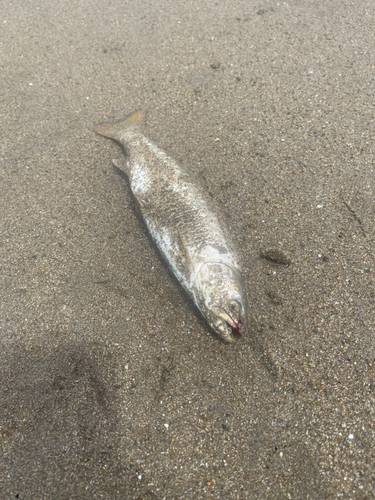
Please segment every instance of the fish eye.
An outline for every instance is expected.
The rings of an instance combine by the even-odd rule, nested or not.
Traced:
[[[229,308],[232,313],[240,313],[241,311],[241,305],[238,301],[234,300],[233,300],[229,302]]]

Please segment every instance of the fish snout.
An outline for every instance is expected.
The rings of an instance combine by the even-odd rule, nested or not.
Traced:
[[[236,331],[241,334],[245,333],[246,329],[246,321],[244,309],[243,305],[237,300],[231,300],[228,305],[228,312],[226,320],[231,326]]]
[[[246,331],[246,320],[244,315],[242,311],[236,315],[232,312],[221,310],[215,310],[213,311],[216,315],[217,318],[215,326],[217,328],[214,328],[221,337],[228,342],[235,342],[238,337],[243,335]]]

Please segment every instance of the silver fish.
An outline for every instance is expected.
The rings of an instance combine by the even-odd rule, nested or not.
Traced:
[[[94,125],[94,130],[99,134],[116,140],[124,146],[129,154],[125,167],[121,165],[128,177],[133,194],[138,203],[145,222],[150,233],[175,275],[214,331],[225,341],[233,343],[238,336],[246,331],[245,290],[238,257],[226,225],[215,202],[199,184],[188,170],[181,167],[164,152],[139,132],[139,126],[144,122],[145,113],[142,109],[131,114],[123,120],[113,123],[101,123]]]

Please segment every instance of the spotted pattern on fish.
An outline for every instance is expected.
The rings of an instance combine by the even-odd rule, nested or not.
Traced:
[[[144,112],[140,110],[133,113],[123,120],[115,123],[104,123],[95,125],[94,130],[101,135],[113,138],[121,143],[130,154],[124,170],[128,176],[134,197],[138,201],[143,218],[152,237],[176,276],[214,330],[227,342],[232,342],[246,330],[245,291],[238,256],[229,230],[218,205],[187,169],[180,166],[162,150],[143,135],[139,130],[139,126],[144,120]]]

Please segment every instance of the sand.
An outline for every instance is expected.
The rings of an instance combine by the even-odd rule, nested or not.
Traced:
[[[2,4],[0,51],[0,443],[0,499],[304,499],[375,499],[374,220],[374,163],[375,5],[372,0],[279,2],[268,0],[123,2],[23,1]],[[118,145],[93,133],[94,122],[121,118],[141,106],[149,110],[145,134],[197,175],[223,208],[242,258],[248,294],[250,325],[247,335],[234,345],[225,345],[207,326],[160,258],[135,208],[126,178],[110,161],[124,154]]]

